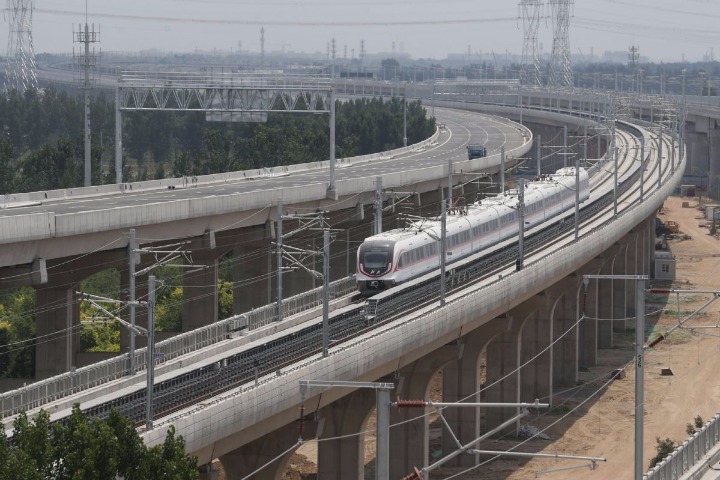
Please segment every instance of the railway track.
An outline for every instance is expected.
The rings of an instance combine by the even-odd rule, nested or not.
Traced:
[[[323,331],[322,321],[314,320],[271,338],[263,343],[156,383],[154,389],[154,418],[163,418],[238,387],[256,382],[263,376],[281,370],[321,352]],[[409,310],[426,306],[437,301],[440,281],[439,271],[380,294],[365,301],[356,298],[354,303],[342,309],[329,319],[331,347],[341,344],[406,315]],[[491,252],[475,256],[451,266],[446,274],[450,293],[469,287],[513,265],[519,253],[516,240],[511,246],[503,245]],[[615,194],[609,183],[614,183],[614,175],[599,167],[590,200],[580,211],[581,227],[587,228],[599,218],[612,218]],[[546,246],[568,241],[574,234],[574,212],[570,211],[525,237],[526,253],[540,252]],[[142,425],[145,415],[145,388],[139,388],[133,392],[91,407],[85,410],[89,416],[105,418],[113,408],[117,408],[127,417]],[[633,198],[639,191],[638,180],[643,171],[634,159],[631,151],[639,145],[632,135],[627,135],[623,146],[624,156],[621,164],[623,181],[617,190],[618,203],[629,209]],[[635,129],[634,134],[643,134]]]

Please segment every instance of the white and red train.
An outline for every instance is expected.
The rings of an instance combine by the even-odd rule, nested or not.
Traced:
[[[366,295],[371,295],[403,283],[439,268],[440,264],[440,219],[417,221],[407,228],[392,230],[366,238],[357,251],[357,285],[360,292]],[[454,262],[518,234],[519,230],[518,209],[518,191],[512,190],[496,196],[486,198],[470,206],[460,214],[449,214],[446,220],[447,262]],[[527,183],[524,190],[525,220],[526,228],[531,228],[574,206],[576,177],[575,168],[569,167]],[[585,169],[579,169],[580,202],[589,198],[589,177]]]

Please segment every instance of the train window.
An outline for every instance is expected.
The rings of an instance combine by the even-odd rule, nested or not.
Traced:
[[[366,252],[363,257],[363,264],[366,269],[370,269],[383,268],[387,266],[388,260],[388,251],[372,251],[370,252]]]

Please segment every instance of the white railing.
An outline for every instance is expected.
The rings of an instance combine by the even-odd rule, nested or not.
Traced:
[[[130,183],[102,185],[67,189],[12,194],[6,195],[0,200],[0,209],[25,206],[29,203],[53,200],[63,200],[82,197],[142,191],[156,189],[167,189],[168,187],[191,188],[216,183],[225,183],[243,180],[286,175],[297,172],[329,168],[330,160],[324,161],[287,165],[240,171],[205,175],[194,177],[181,177]],[[426,148],[437,141],[440,132],[437,128],[433,135],[427,139],[409,146],[383,152],[351,157],[336,159],[336,167],[340,168],[357,164],[390,159],[396,156]]]
[[[125,353],[116,357],[0,394],[0,418],[4,418],[48,403],[67,396],[125,376],[129,373],[129,354]],[[156,350],[161,353],[159,364],[224,340],[243,330],[253,330],[275,322],[277,318],[277,306],[272,304],[248,312],[225,319],[189,332],[182,333],[157,343]],[[283,319],[321,305],[322,304],[322,286],[286,299],[283,302]],[[354,275],[330,283],[330,299],[348,295],[356,289],[356,281]],[[135,350],[135,362],[138,370],[144,370],[146,366],[145,348]]]
[[[720,413],[717,413],[713,418],[706,422],[704,426],[680,445],[676,447],[673,452],[644,475],[642,479],[651,480],[678,480],[692,469],[720,441]]]

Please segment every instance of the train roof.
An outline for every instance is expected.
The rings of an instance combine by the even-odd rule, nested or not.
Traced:
[[[453,230],[455,225],[462,220],[469,221],[473,224],[477,222],[482,223],[483,217],[491,218],[500,213],[504,214],[517,209],[518,201],[518,189],[510,189],[501,194],[485,198],[469,206],[458,214],[448,214],[446,221],[449,233]],[[408,227],[390,230],[368,237],[365,241],[378,241],[397,242],[413,238],[419,234],[425,232],[435,235],[440,231],[440,220],[436,216],[412,222]],[[524,193],[526,199],[533,196],[542,195],[543,191],[563,185],[569,188],[574,187],[575,177],[575,167],[565,167],[552,174],[543,175],[526,184]],[[585,170],[580,168],[581,177],[588,178]]]

